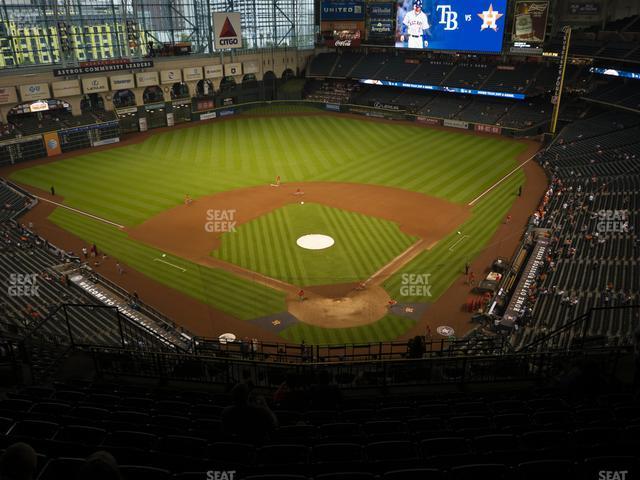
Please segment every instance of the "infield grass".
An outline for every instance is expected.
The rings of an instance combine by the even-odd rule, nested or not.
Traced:
[[[238,227],[236,232],[225,233],[221,239],[221,246],[212,254],[216,257],[292,284],[302,286],[347,283],[365,280],[381,267],[400,254],[418,239],[402,233],[397,224],[378,218],[307,202],[303,204],[290,204]],[[331,236],[336,243],[329,248],[320,250],[307,250],[298,246],[295,241],[303,235],[319,233]]]
[[[186,192],[195,198],[237,188],[268,184],[279,174],[283,182],[320,181],[339,181],[382,185],[420,192],[454,202],[467,203],[515,167],[517,156],[526,148],[524,144],[501,137],[480,136],[458,132],[319,114],[308,116],[238,117],[155,134],[141,143],[91,153],[18,171],[11,176],[13,180],[47,190],[53,185],[66,204],[125,226],[132,226],[181,203]],[[238,317],[246,319],[277,312],[285,307],[282,293],[234,277],[226,272],[200,267],[181,259],[172,259],[188,272],[179,276],[175,270],[153,260],[159,253],[154,249],[130,240],[119,229],[59,208],[50,219],[88,242],[95,242],[106,252],[149,276]],[[519,171],[485,197],[474,207],[471,218],[461,228],[469,237],[450,251],[449,247],[455,237],[444,239],[433,249],[414,260],[403,271],[431,273],[432,297],[406,299],[414,301],[433,301],[446,290],[467,260],[471,260],[485,245],[515,198],[516,188],[524,182],[524,175]],[[395,336],[408,327],[406,322],[382,320],[370,326],[336,331],[306,326],[293,326],[281,335],[292,340],[304,334],[320,343],[338,343],[356,341],[374,341]],[[401,281],[398,273],[384,286],[394,297],[399,292]],[[270,253],[274,261],[286,263],[285,251],[274,247]],[[260,254],[243,254],[260,269]],[[361,241],[354,227],[348,240],[354,245]],[[247,289],[260,300],[247,304]],[[311,272],[299,269],[289,274],[301,277]]]

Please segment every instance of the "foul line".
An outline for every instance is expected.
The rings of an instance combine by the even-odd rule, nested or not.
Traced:
[[[535,154],[529,158],[519,165],[483,192],[477,197],[467,204],[468,206],[472,206],[485,195],[488,193],[513,174],[534,158],[537,155]]]
[[[186,272],[186,269],[183,268],[166,261],[163,260],[159,258],[154,258],[154,261],[158,261],[166,264],[178,269],[183,270],[181,271]]]
[[[469,235],[464,235],[459,238],[452,244],[450,245],[449,250],[449,251],[453,251],[454,247],[459,243],[465,239],[469,237]]]
[[[60,203],[35,195],[33,196],[38,199],[55,205],[59,207],[67,209],[74,212],[94,219],[110,225],[115,226],[121,229],[125,228],[124,226],[108,220],[83,211]]]

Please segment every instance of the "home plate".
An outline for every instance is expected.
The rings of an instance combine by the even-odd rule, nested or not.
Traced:
[[[319,250],[328,248],[334,245],[335,241],[333,238],[327,235],[319,234],[309,234],[300,237],[296,240],[296,244],[300,247],[306,249],[315,250]]]

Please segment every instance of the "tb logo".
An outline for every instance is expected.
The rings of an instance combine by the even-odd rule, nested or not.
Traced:
[[[458,29],[458,20],[457,22],[458,13],[452,10],[451,5],[438,5],[437,8],[440,12],[441,17],[439,23],[445,25],[444,31],[454,30]]]

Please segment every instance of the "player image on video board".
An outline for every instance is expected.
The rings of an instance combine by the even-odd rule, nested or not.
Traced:
[[[412,9],[405,12],[401,20],[399,18],[400,41],[401,45],[395,45],[402,47],[422,49],[428,47],[427,33],[430,26],[427,15],[422,10],[422,0],[411,0],[412,4]]]
[[[398,0],[396,18],[396,31],[395,46],[399,48],[486,52],[497,53],[502,50],[507,0]]]

